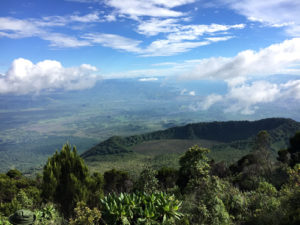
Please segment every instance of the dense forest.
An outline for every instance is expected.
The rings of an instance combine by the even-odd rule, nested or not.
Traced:
[[[225,225],[229,224],[248,225],[293,225],[300,224],[300,132],[295,133],[290,139],[288,148],[279,150],[276,161],[271,159],[271,135],[264,130],[257,133],[252,146],[251,152],[232,164],[228,164],[221,161],[217,162],[208,157],[209,149],[197,146],[190,147],[179,159],[179,168],[163,167],[159,169],[147,168],[135,177],[130,176],[129,172],[113,169],[103,172],[91,172],[77,151],[76,147],[66,144],[49,159],[43,169],[42,174],[38,174],[33,178],[24,176],[20,171],[13,169],[4,174],[0,174],[0,224],[9,224],[9,216],[21,209],[30,210],[36,218],[34,224],[67,224],[76,225],[109,224],[182,224]]]

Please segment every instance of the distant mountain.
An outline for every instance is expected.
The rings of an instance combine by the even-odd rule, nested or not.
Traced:
[[[296,131],[300,130],[300,123],[291,119],[281,118],[269,118],[256,121],[239,121],[217,122],[205,122],[189,124],[184,126],[174,127],[164,130],[144,134],[125,137],[114,136],[84,152],[81,156],[87,160],[91,157],[102,155],[107,155],[133,152],[133,147],[142,143],[145,143],[156,140],[169,140],[173,139],[180,140],[204,140],[216,142],[219,149],[224,147],[224,146],[238,149],[241,148],[249,148],[253,139],[260,130],[267,130],[271,136],[272,146],[277,149],[286,147],[288,144],[289,138],[294,135]]]

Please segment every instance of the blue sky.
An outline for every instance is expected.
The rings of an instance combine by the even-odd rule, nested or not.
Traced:
[[[91,88],[97,80],[105,78],[138,77],[155,78],[159,76],[173,77],[179,80],[212,80],[225,82],[228,87],[228,93],[221,95],[213,93],[205,97],[202,103],[202,111],[221,101],[231,102],[231,106],[226,110],[249,114],[254,113],[258,104],[282,101],[291,98],[297,102],[300,98],[300,38],[300,1],[290,0],[152,0],[145,1],[136,0],[1,0],[0,5],[0,87],[0,94],[14,93],[21,94],[61,88],[68,90]],[[281,82],[272,82],[273,76],[290,75],[288,79],[279,79]]]

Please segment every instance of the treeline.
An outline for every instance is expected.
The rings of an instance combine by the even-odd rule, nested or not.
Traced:
[[[279,151],[277,161],[273,162],[270,158],[270,135],[265,131],[260,131],[255,138],[252,152],[231,165],[221,162],[215,162],[207,157],[209,149],[193,146],[182,155],[179,161],[180,169],[168,168],[162,168],[158,170],[146,169],[134,179],[127,172],[113,169],[102,173],[90,171],[78,154],[76,148],[66,144],[49,159],[43,169],[43,174],[37,175],[35,179],[25,177],[17,170],[11,170],[4,174],[0,174],[0,224],[10,224],[7,217],[19,209],[28,209],[35,213],[36,218],[35,224],[103,225],[126,224],[171,224],[186,225],[190,224],[217,225],[235,224],[240,225],[293,225],[300,224],[300,132],[295,134],[290,140],[290,144],[288,148]]]

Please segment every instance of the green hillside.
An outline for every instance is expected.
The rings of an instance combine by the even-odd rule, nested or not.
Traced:
[[[99,156],[135,153],[150,155],[156,155],[172,153],[181,153],[185,151],[187,147],[197,144],[204,147],[208,147],[212,149],[212,154],[219,152],[226,155],[226,150],[231,151],[248,151],[251,146],[253,137],[261,130],[267,130],[271,137],[272,147],[274,151],[287,146],[289,138],[297,131],[300,130],[300,123],[290,119],[280,118],[270,118],[256,121],[239,121],[217,122],[204,122],[185,125],[186,126],[175,127],[164,130],[138,135],[123,137],[114,136],[96,145],[81,155],[86,161],[94,161],[95,157],[99,158]]]

